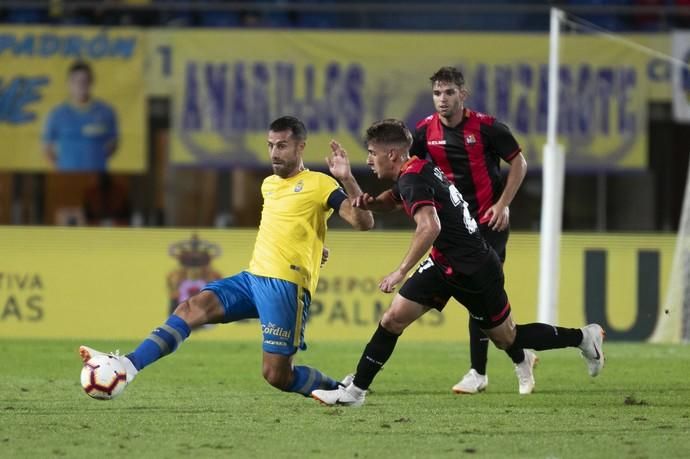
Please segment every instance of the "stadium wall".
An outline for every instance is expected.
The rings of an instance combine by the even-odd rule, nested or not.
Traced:
[[[172,305],[197,290],[207,279],[231,275],[245,268],[251,255],[256,230],[188,230],[0,227],[0,337],[49,338],[139,339],[166,318]],[[566,234],[563,238],[559,314],[559,324],[576,327],[595,320],[606,327],[609,339],[639,341],[648,340],[662,312],[661,296],[671,267],[675,236],[623,234]],[[379,280],[396,267],[409,245],[411,232],[384,232],[358,233],[347,231],[331,231],[326,242],[332,256],[322,272],[318,289],[314,294],[306,336],[308,341],[329,340],[366,340],[392,297],[377,290]],[[516,319],[521,323],[535,321],[536,315],[539,237],[535,234],[512,234],[506,264],[507,289]],[[467,340],[467,313],[453,301],[442,314],[432,311],[406,331],[406,339],[421,341],[444,341]],[[260,330],[255,320],[199,331],[194,338],[210,340],[259,339]]]

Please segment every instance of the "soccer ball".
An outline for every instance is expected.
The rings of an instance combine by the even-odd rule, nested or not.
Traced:
[[[122,393],[127,384],[126,370],[117,357],[108,355],[98,355],[93,357],[84,364],[81,373],[81,384],[86,394],[96,399],[103,400],[110,400]]]

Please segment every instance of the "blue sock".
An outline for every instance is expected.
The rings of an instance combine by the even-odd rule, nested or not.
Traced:
[[[131,353],[126,355],[138,371],[164,356],[175,351],[181,342],[185,340],[190,335],[191,331],[190,327],[184,320],[177,316],[171,315],[164,324],[157,328]]]
[[[325,375],[318,370],[307,366],[293,366],[294,379],[291,387],[287,389],[287,392],[292,392],[299,393],[305,396],[309,396],[313,390],[321,389],[328,390],[336,389],[338,386],[338,382]]]

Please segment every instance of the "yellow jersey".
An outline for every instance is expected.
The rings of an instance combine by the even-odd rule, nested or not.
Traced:
[[[274,174],[264,179],[261,189],[263,200],[262,216],[252,257],[249,266],[249,272],[256,275],[281,279],[295,283],[313,294],[317,286],[327,226],[327,220],[333,212],[327,202],[331,193],[341,187],[335,179],[323,173],[304,170],[286,180]]]

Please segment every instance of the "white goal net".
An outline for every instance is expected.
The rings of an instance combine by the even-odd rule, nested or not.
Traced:
[[[554,199],[544,201],[542,205],[542,248],[539,313],[540,320],[554,323],[558,293],[558,259],[564,171],[582,170],[585,174],[601,174],[609,171],[632,170],[643,172],[648,168],[649,128],[647,115],[653,89],[649,86],[648,67],[650,60],[667,64],[671,67],[689,69],[688,65],[669,54],[668,42],[663,45],[650,36],[614,33],[566,11],[554,10],[552,14],[552,27],[550,55],[559,73],[555,90],[559,104],[553,110],[549,106],[549,119],[554,121],[557,140],[552,140],[551,144],[563,146],[565,166],[549,168],[546,155],[544,159],[543,194],[545,198],[551,195]],[[690,178],[689,174],[672,267],[665,292],[660,291],[658,320],[651,338],[654,342],[690,342]],[[606,200],[603,198],[600,215],[606,216]],[[546,147],[545,154],[557,157]],[[552,225],[544,224],[550,218]],[[662,150],[654,154],[665,154]],[[544,240],[553,242],[545,245]]]
[[[652,337],[652,342],[690,342],[690,167],[689,167],[681,217],[678,232],[671,273],[663,303],[662,314]]]

